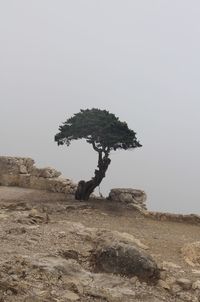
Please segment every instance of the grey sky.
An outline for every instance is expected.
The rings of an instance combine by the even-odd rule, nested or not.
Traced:
[[[179,212],[200,212],[199,193],[200,167],[199,155],[200,151],[199,129],[200,125],[199,111],[200,107],[200,40],[200,1],[176,0],[70,0],[0,0],[0,94],[1,116],[0,121],[1,155],[32,156],[39,165],[53,166],[61,170],[65,176],[72,178],[76,181],[90,178],[93,174],[97,160],[95,152],[85,142],[77,142],[68,147],[57,147],[53,139],[60,123],[82,108],[98,107],[109,110],[117,115],[135,131],[143,146],[140,150],[115,152],[111,156],[112,162],[106,177],[101,186],[102,193],[107,193],[111,187],[132,187],[145,190],[148,195],[148,205],[149,209]]]

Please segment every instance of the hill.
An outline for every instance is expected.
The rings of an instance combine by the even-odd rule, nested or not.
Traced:
[[[198,270],[200,251],[198,244],[200,237],[199,224],[166,220],[158,221],[142,214],[127,205],[102,199],[94,199],[87,202],[77,202],[71,197],[58,193],[49,193],[45,191],[0,186],[0,230],[1,246],[0,269],[0,301],[52,302],[57,301],[108,301],[146,301],[150,302],[171,301],[200,301],[200,267]],[[121,267],[119,259],[128,246],[129,250],[135,248],[145,260],[155,261],[160,274],[153,283],[154,273],[143,266],[143,272],[136,271],[136,277],[131,269],[132,262],[128,264],[127,256]],[[119,247],[117,254],[108,253]],[[125,272],[120,274],[120,268]],[[108,255],[107,259],[101,255]],[[112,247],[106,250],[105,246]],[[114,257],[118,257],[116,261]]]

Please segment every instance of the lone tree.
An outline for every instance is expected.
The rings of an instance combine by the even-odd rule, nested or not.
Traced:
[[[59,133],[55,135],[55,140],[58,145],[65,145],[69,146],[72,140],[82,139],[86,139],[87,142],[92,145],[93,149],[98,153],[98,166],[91,180],[87,181],[81,180],[78,185],[75,198],[79,200],[88,200],[90,195],[101,182],[104,177],[109,165],[111,161],[109,157],[112,150],[123,149],[123,150],[132,149],[142,146],[136,138],[136,134],[133,130],[129,129],[126,122],[121,122],[119,118],[105,110],[94,109],[79,110],[81,111],[68,119],[59,128]]]

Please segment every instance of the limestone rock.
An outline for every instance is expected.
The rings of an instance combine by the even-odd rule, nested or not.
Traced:
[[[179,269],[182,268],[178,265],[172,262],[167,261],[163,261],[163,268],[166,269],[170,268],[171,269]]]
[[[30,158],[11,157],[1,156],[0,159],[0,185],[9,186],[16,186],[33,189],[45,190],[58,193],[74,194],[76,189],[76,185],[71,180],[60,177],[61,173],[54,169],[49,167],[45,168],[38,168],[34,166],[34,161]]]
[[[105,245],[109,244],[109,242],[118,243],[120,243],[119,242],[136,246],[139,248],[147,250],[150,248],[139,239],[128,233],[124,232],[113,231],[109,231],[105,229],[91,228],[85,227],[83,224],[79,223],[71,223],[69,227],[71,233],[73,233],[87,240],[93,241],[98,245],[102,244]]]
[[[27,169],[25,165],[21,165],[20,168],[20,173],[23,174],[27,174],[28,173]]]
[[[200,270],[192,269],[192,273],[196,275],[200,275]]]
[[[93,253],[91,259],[91,263],[93,264],[95,271],[105,272],[110,273],[123,275],[129,277],[138,276],[139,279],[146,281],[150,283],[156,282],[159,278],[160,272],[156,263],[151,256],[137,247],[132,245],[126,244],[119,242],[120,243],[109,244],[98,247]]]
[[[191,243],[185,245],[181,250],[184,260],[190,265],[194,267],[199,266],[200,266],[200,241],[195,242]]]
[[[167,278],[166,279],[165,281],[170,285],[175,284],[176,280],[176,278],[172,276]]]
[[[75,301],[81,300],[80,299],[80,297],[75,293],[71,291],[67,290],[63,296],[63,298],[68,299],[66,300],[70,302]]]
[[[176,294],[178,295],[177,296],[182,300],[188,302],[199,302],[199,301],[198,297],[193,296],[191,293],[185,292],[180,292]]]
[[[20,173],[20,168],[21,166],[25,166],[28,173],[32,168],[34,164],[34,160],[33,160],[30,158],[13,157],[1,156],[0,157],[0,175],[7,174],[9,175],[14,174],[16,175]]]
[[[195,289],[200,289],[200,280],[196,280],[192,285],[192,289],[197,290]]]
[[[41,168],[43,169],[35,168],[34,169],[32,173],[32,175],[36,176],[37,177],[52,178],[59,177],[61,174],[62,173],[50,167],[46,167],[48,168]]]
[[[110,200],[121,202],[127,204],[132,204],[138,206],[138,209],[141,209],[146,210],[146,201],[147,197],[144,191],[128,188],[115,188],[110,191],[108,198]]]
[[[171,287],[170,292],[171,290],[171,293],[175,294],[181,291],[182,290],[181,286],[177,284],[173,284]]]
[[[184,278],[178,278],[176,282],[183,288],[181,289],[188,290],[191,288],[192,284],[191,280]]]
[[[170,288],[169,284],[165,282],[165,281],[160,279],[158,282],[158,285],[163,288],[167,290],[170,290]]]
[[[127,243],[131,243],[135,244],[140,248],[147,250],[149,249],[149,247],[143,243],[142,244],[141,240],[136,238],[132,235],[125,232],[122,232],[114,231],[112,232],[114,236],[116,236],[117,239],[122,242]]]
[[[133,203],[134,201],[134,200],[131,194],[129,193],[121,193],[119,196],[119,200],[124,203]]]

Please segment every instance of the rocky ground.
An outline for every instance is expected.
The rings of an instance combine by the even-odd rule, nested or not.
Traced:
[[[95,199],[88,202],[76,202],[71,195],[66,198],[65,194],[50,193],[27,189],[0,187],[0,236],[1,240],[0,259],[0,301],[38,302],[93,301],[99,302],[140,301],[156,302],[165,301],[200,301],[200,226],[191,224],[166,221],[156,221],[143,216],[134,209],[116,202]]]

